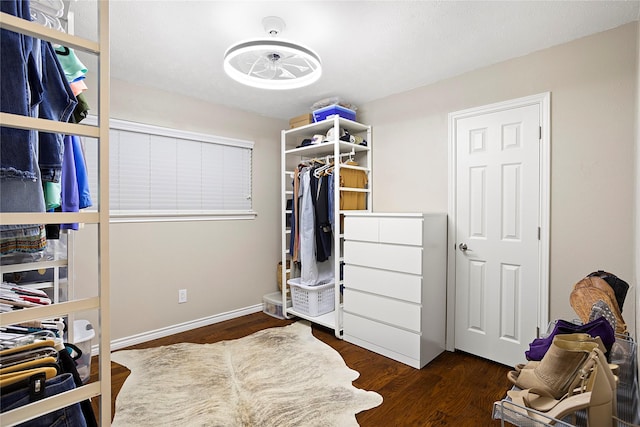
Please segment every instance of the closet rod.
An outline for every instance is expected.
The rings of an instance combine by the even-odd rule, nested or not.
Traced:
[[[96,54],[100,53],[100,47],[99,43],[66,34],[61,32],[21,18],[2,12],[0,12],[0,28],[51,42],[55,44],[60,44],[66,47],[72,48],[91,53]]]
[[[349,152],[343,153],[338,154],[339,158],[347,157],[351,157],[355,156],[355,149],[351,148],[353,149]],[[334,157],[334,155],[330,155],[330,157]]]
[[[342,164],[339,166],[343,169],[345,169],[360,170],[366,172],[370,172],[370,168],[346,164]]]
[[[321,160],[323,159],[327,160],[327,161],[336,157],[336,155],[332,154],[327,154],[329,155],[320,156],[316,156],[310,157],[304,160],[305,161]],[[355,151],[353,148],[352,151],[347,153],[342,153],[338,154],[338,158],[348,157],[352,157],[355,155]]]
[[[370,192],[370,189],[366,188],[365,189],[361,188],[349,187],[339,187],[339,191],[346,192],[359,192],[366,193]]]

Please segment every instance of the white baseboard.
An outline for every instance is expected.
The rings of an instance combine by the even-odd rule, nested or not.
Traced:
[[[264,310],[262,303],[240,309],[214,315],[158,329],[111,341],[109,350],[113,351],[137,344],[179,333],[243,316]],[[99,345],[97,344],[92,346],[92,356],[99,355]]]

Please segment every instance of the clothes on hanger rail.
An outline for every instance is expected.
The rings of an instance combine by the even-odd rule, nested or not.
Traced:
[[[320,260],[317,255],[323,249],[318,247],[316,236],[317,232],[317,225],[316,212],[313,199],[317,196],[314,192],[314,188],[311,183],[313,175],[312,168],[307,167],[302,169],[300,176],[300,210],[298,227],[299,227],[299,237],[300,241],[299,258],[301,269],[300,284],[310,286],[324,284],[333,281],[333,265],[330,261],[330,258],[323,253]]]
[[[294,169],[292,182],[293,192],[292,214],[289,223],[291,232],[289,249],[292,261],[300,264],[301,272],[301,284],[310,285],[318,285],[334,280],[334,274],[331,261],[333,247],[335,192],[336,179],[332,155],[322,159],[313,159],[302,162]],[[340,209],[366,209],[366,196],[364,192],[351,191],[347,188],[365,189],[368,182],[367,174],[364,170],[340,168]],[[344,164],[357,165],[351,158]]]
[[[1,79],[0,91],[3,95],[0,101],[0,111],[25,116],[57,121],[78,123],[86,117],[89,107],[82,92],[87,88],[83,81],[71,89],[71,83],[84,79],[87,69],[78,59],[72,49],[61,46],[55,50],[50,42],[2,29],[0,60],[2,74],[11,77]],[[2,126],[0,132],[0,212],[46,212],[63,204],[75,206],[68,197],[62,200],[61,194],[72,195],[79,200],[77,209],[64,210],[72,212],[91,206],[91,201],[86,180],[86,167],[79,139],[74,136],[69,145],[71,155],[66,156],[68,163],[64,167],[78,176],[71,178],[67,172],[66,186],[62,187],[61,180],[65,158],[64,135],[56,133],[11,128]],[[1,11],[27,20],[33,20],[51,28],[62,30],[61,26],[50,24],[64,15],[64,3],[59,0],[8,1],[0,1]],[[0,226],[0,254],[42,251],[46,245],[46,237],[42,239],[41,227],[37,224],[17,226]]]
[[[76,352],[80,358],[79,348],[70,344],[65,344],[60,340],[28,334],[23,337],[32,339],[15,340],[22,343],[14,346],[7,345],[7,340],[2,341],[4,345],[0,351],[0,385],[2,392],[0,399],[0,412],[12,410],[41,399],[74,389],[82,385],[82,381],[78,373],[76,363],[70,352]],[[62,420],[66,425],[94,427],[97,423],[90,400],[86,400],[61,409],[56,410],[21,424],[21,426],[44,426],[57,425]]]

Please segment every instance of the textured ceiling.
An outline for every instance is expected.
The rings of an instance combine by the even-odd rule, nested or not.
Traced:
[[[472,70],[622,25],[640,18],[640,1],[281,1],[154,1],[112,0],[110,21],[112,77],[190,95],[210,102],[257,113],[265,116],[286,119],[309,111],[314,102],[327,97],[338,96],[341,100],[357,105],[422,86]],[[286,26],[280,38],[307,45],[318,53],[323,61],[323,77],[310,87],[283,91],[271,91],[245,87],[225,75],[222,64],[223,54],[230,45],[247,39],[266,36],[261,22],[264,17],[273,15],[283,18]],[[74,12],[76,34],[91,38],[96,38],[95,0],[70,1],[70,11]]]

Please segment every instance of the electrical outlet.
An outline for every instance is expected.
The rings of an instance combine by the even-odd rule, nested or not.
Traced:
[[[178,299],[178,303],[186,303],[187,301],[187,289],[181,289],[179,290]]]

